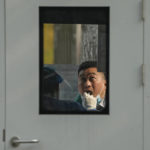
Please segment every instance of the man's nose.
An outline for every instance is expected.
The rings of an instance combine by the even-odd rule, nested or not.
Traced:
[[[91,86],[91,82],[88,80],[87,79],[84,85],[85,85],[85,88],[87,88]]]

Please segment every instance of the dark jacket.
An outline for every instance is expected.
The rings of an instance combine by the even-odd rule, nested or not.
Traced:
[[[45,96],[43,96],[43,98],[40,104],[40,113],[43,114],[58,113],[71,113],[87,111],[78,103],[73,101],[65,100],[60,100],[52,98]]]

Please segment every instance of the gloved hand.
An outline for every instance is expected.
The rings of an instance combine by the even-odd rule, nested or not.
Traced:
[[[85,92],[84,93],[81,97],[82,99],[82,104],[85,109],[90,110],[96,110],[97,102],[97,97],[93,97],[95,96],[89,94]]]

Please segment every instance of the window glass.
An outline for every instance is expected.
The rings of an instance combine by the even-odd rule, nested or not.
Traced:
[[[108,54],[109,50],[108,49],[109,18],[109,8],[107,7],[90,8],[84,7],[85,8],[77,7],[72,7],[72,9],[69,7],[40,7],[39,11],[40,11],[40,71],[40,114],[63,113],[78,113],[76,114],[92,113],[109,114],[108,81],[108,59],[109,61]],[[96,66],[97,71],[96,76],[98,76],[99,71],[107,82],[107,86],[104,98],[107,102],[104,103],[105,107],[101,109],[97,109],[98,106],[98,94],[94,95],[94,89],[92,86],[98,84],[93,82],[92,76],[85,75],[86,83],[79,84],[80,80],[80,75],[83,71],[78,72],[79,66],[85,62],[96,62]],[[85,88],[81,86],[87,86],[88,82],[92,81],[90,84],[91,88],[85,90],[91,100],[93,104],[86,104],[87,100],[84,101],[85,95],[81,94],[80,90]],[[87,105],[91,105],[90,110]],[[84,69],[83,67],[84,72],[89,68]],[[90,89],[93,92],[90,95]],[[102,91],[99,96],[102,95]],[[96,15],[94,17],[91,15]]]

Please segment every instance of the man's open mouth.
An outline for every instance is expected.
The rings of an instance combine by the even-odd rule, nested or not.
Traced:
[[[91,95],[93,94],[92,91],[87,91],[85,92]]]

